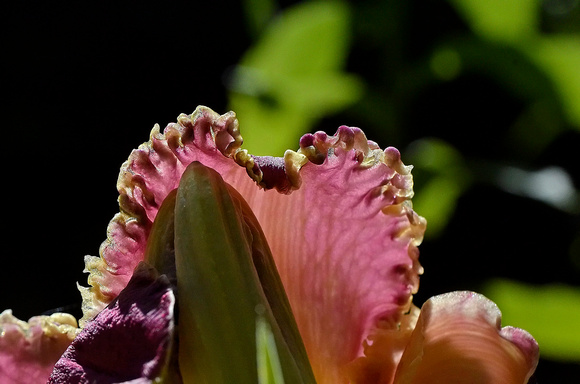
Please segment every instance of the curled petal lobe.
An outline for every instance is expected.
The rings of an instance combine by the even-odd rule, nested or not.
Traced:
[[[158,276],[157,272],[145,263],[140,263],[128,285],[112,303],[93,320],[87,324],[58,361],[55,366],[49,381],[50,384],[69,383],[87,384],[92,383],[152,383],[160,375],[165,364],[174,328],[173,311],[175,300],[169,281],[164,275]]]
[[[243,149],[238,123],[233,112],[221,116],[205,107],[198,107],[191,116],[182,115],[161,134],[157,125],[153,130],[149,141],[133,152],[122,168],[118,181],[120,212],[109,224],[108,239],[102,244],[100,257],[86,257],[90,288],[83,288],[84,323],[110,302],[126,285],[135,266],[143,257],[146,240],[159,207],[169,192],[176,188],[186,167],[195,160],[217,171],[245,200],[255,215],[269,244],[318,382],[322,383],[348,382],[344,366],[363,354],[363,342],[378,328],[395,329],[410,308],[412,295],[417,289],[422,268],[419,263],[417,246],[422,239],[426,221],[412,210],[410,199],[413,195],[411,167],[405,166],[395,148],[380,149],[376,143],[368,140],[360,129],[343,126],[332,136],[320,132],[304,136],[297,151],[287,151],[282,158],[252,156]]]
[[[363,344],[364,348],[364,356],[359,357],[347,366],[346,372],[352,384],[392,383],[397,366],[410,338],[412,332],[415,328],[420,311],[417,307],[413,305],[408,313],[404,314],[398,327],[387,326],[377,327]]]
[[[408,346],[403,354],[393,383],[401,384],[441,382],[448,383],[496,383],[500,384],[527,383],[538,362],[538,345],[529,333],[523,330],[511,327],[501,328],[501,313],[495,304],[483,296],[472,292],[454,292],[430,298],[424,305]]]
[[[25,384],[46,382],[55,363],[66,349],[79,331],[76,321],[73,316],[62,313],[56,313],[49,316],[34,316],[27,322],[16,319],[8,309],[0,314],[0,382],[7,384]]]

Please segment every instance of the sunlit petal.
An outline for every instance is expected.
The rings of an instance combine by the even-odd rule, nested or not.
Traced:
[[[378,327],[396,329],[403,313],[409,309],[411,297],[418,287],[418,276],[421,272],[416,245],[421,241],[425,222],[412,211],[408,199],[412,194],[412,180],[408,169],[401,161],[398,151],[391,147],[383,151],[367,140],[361,130],[342,126],[333,137],[320,133],[304,136],[299,153],[305,154],[309,160],[300,170],[301,187],[288,196],[271,193],[248,200],[265,232],[284,283],[319,384],[347,382],[344,369],[347,364],[363,354],[363,341]]]
[[[431,298],[423,305],[419,319],[408,346],[403,355],[397,371],[394,383],[398,384],[427,383],[485,383],[504,384],[526,383],[536,367],[538,360],[538,346],[534,339],[525,331],[511,327],[501,328],[501,313],[495,304],[480,294],[469,292],[453,292]]]
[[[351,384],[379,384],[391,383],[403,352],[408,344],[411,335],[416,325],[420,312],[419,308],[413,305],[410,311],[403,316],[399,327],[385,326],[376,328],[364,343],[364,356],[359,357],[347,366],[347,372]]]

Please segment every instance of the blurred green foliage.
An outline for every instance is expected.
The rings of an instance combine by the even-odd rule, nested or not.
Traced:
[[[489,0],[484,2],[476,0],[450,0],[454,6],[463,16],[470,25],[473,32],[481,36],[495,40],[511,43],[518,44],[534,35],[538,28],[539,24],[538,15],[539,17],[538,9],[540,2],[533,0],[513,0],[509,1],[499,0]]]
[[[250,152],[257,154],[282,155],[290,143],[296,143],[301,135],[312,127],[322,117],[347,106],[359,99],[362,91],[362,83],[356,76],[345,73],[343,69],[348,51],[350,36],[349,30],[350,18],[349,9],[344,2],[308,2],[297,5],[272,18],[255,44],[244,56],[238,66],[233,69],[228,83],[230,88],[230,107],[247,126],[253,127],[244,134]],[[250,13],[257,20],[261,7],[255,6]]]
[[[476,0],[453,0],[451,1],[462,14],[475,33],[486,39],[500,42],[522,51],[552,79],[559,92],[570,121],[580,128],[580,64],[580,36],[576,35],[544,36],[540,33],[538,19],[542,2],[535,0],[518,0],[508,1],[496,0],[483,2]],[[551,12],[557,12],[556,6],[573,6],[574,2],[566,1],[554,2],[544,1],[544,7],[552,7]]]
[[[444,229],[455,208],[456,201],[470,184],[471,180],[470,170],[466,168],[461,154],[454,148],[444,141],[433,138],[428,138],[415,141],[408,149],[406,160],[416,168],[414,177],[429,180],[421,187],[421,193],[414,196],[413,201],[415,208],[424,216],[429,218],[429,230],[426,235],[432,237],[438,236]]]
[[[576,128],[580,127],[580,70],[580,36],[574,35],[572,36],[562,36],[540,39],[535,44],[524,47],[526,51],[535,61],[553,80],[561,96],[563,105],[570,121]]]
[[[504,323],[527,328],[538,338],[545,359],[580,362],[580,332],[575,326],[579,320],[578,278],[580,203],[577,187],[580,170],[576,157],[580,125],[580,6],[577,0],[519,0],[381,1],[339,2],[308,1],[286,4],[263,0],[245,0],[247,23],[255,42],[228,76],[230,108],[237,112],[251,153],[281,155],[286,148],[296,149],[299,136],[308,131],[331,129],[341,124],[357,125],[382,146],[397,145],[403,152],[405,162],[414,165],[415,187],[414,207],[429,223],[423,248],[426,271],[421,291],[428,295],[451,289],[479,289],[496,301],[504,313]]]

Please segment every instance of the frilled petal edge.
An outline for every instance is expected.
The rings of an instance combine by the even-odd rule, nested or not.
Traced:
[[[402,163],[399,152],[393,147],[381,150],[374,142],[368,141],[361,129],[341,126],[333,137],[320,132],[302,137],[298,153],[306,156],[309,161],[300,168],[300,187],[287,196],[267,192],[250,200],[250,204],[264,229],[298,324],[318,383],[345,383],[349,381],[344,367],[363,354],[364,341],[379,328],[386,330],[397,329],[410,307],[412,296],[417,290],[422,269],[419,263],[417,245],[421,242],[426,222],[412,210],[410,199],[413,195],[411,169]]]
[[[0,383],[17,384],[44,383],[48,379],[55,363],[66,349],[79,331],[76,320],[73,316],[62,313],[56,313],[49,316],[34,316],[27,322],[19,320],[13,316],[11,310],[6,310],[0,314]]]
[[[422,268],[419,263],[417,246],[422,239],[426,221],[413,211],[410,201],[413,194],[411,167],[405,166],[395,148],[380,149],[376,143],[369,141],[360,129],[343,126],[332,136],[319,132],[303,136],[297,151],[287,150],[283,157],[262,157],[249,155],[241,146],[242,140],[235,114],[231,112],[221,116],[205,107],[198,107],[192,115],[181,115],[161,133],[158,126],[154,127],[149,141],[133,151],[121,169],[118,182],[120,213],[113,218],[108,229],[108,237],[101,247],[100,257],[86,257],[90,288],[82,288],[84,317],[80,325],[92,318],[118,294],[127,283],[136,264],[141,260],[152,223],[162,202],[170,191],[176,188],[186,167],[195,160],[219,172],[225,181],[236,189],[248,203],[264,231],[294,313],[318,382],[345,382],[344,366],[363,354],[363,342],[377,328],[396,328],[410,307],[412,295],[417,291]]]
[[[480,294],[469,292],[452,292],[431,298],[423,306],[415,329],[411,336],[409,344],[404,352],[397,370],[394,384],[424,383],[436,378],[439,382],[452,383],[496,383],[501,384],[526,383],[534,371],[539,359],[538,344],[530,334],[523,330],[511,327],[501,328],[501,313],[494,303]]]

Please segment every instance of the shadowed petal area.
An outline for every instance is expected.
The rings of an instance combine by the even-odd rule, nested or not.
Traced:
[[[168,280],[165,275],[157,276],[157,272],[145,263],[140,263],[128,285],[113,302],[92,321],[87,324],[56,364],[48,383],[77,383],[81,384],[96,383],[151,383],[161,372],[169,347],[174,325],[173,318],[173,310],[175,299]]]
[[[84,317],[81,324],[90,319],[123,289],[137,263],[142,260],[146,240],[159,207],[169,192],[176,188],[187,165],[195,160],[219,172],[223,179],[241,194],[256,216],[271,249],[317,379],[319,384],[348,382],[343,366],[363,355],[363,342],[378,328],[395,329],[410,307],[412,295],[417,289],[422,269],[418,261],[417,245],[421,242],[426,222],[412,210],[410,199],[413,195],[411,167],[405,166],[395,148],[380,149],[376,143],[368,141],[361,129],[343,126],[332,137],[322,132],[303,136],[298,151],[287,150],[283,157],[257,157],[240,148],[242,141],[234,112],[219,115],[205,107],[198,107],[191,116],[182,115],[161,134],[158,125],[153,129],[150,140],[134,151],[121,169],[118,181],[120,212],[109,224],[108,238],[101,247],[101,257],[86,257],[90,288],[82,288]]]
[[[531,335],[523,330],[511,327],[501,328],[501,313],[495,304],[480,294],[469,292],[453,292],[431,298],[423,305],[419,319],[408,346],[403,354],[394,380],[395,384],[430,383],[467,383],[471,384],[484,383],[504,384],[526,383],[536,367],[539,358],[538,345]]]
[[[16,319],[8,309],[0,314],[0,383],[7,384],[19,384],[44,383],[49,377],[55,363],[66,349],[79,331],[76,321],[73,316],[62,313],[56,313],[49,316],[34,316],[27,322]]]

